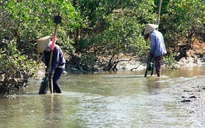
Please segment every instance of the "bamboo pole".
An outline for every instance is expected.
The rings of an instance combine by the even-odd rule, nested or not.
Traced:
[[[51,52],[49,62],[49,73],[51,70],[52,64],[53,54],[54,48],[53,50],[55,43],[55,41],[53,37],[52,39]],[[50,78],[51,94],[53,94],[53,78]],[[52,36],[56,36],[57,30],[57,25],[59,24],[56,24],[54,32],[54,35]],[[53,48],[52,49],[52,47],[53,47]]]
[[[49,73],[51,70],[52,65],[53,53],[54,49],[57,38],[57,28],[59,23],[60,25],[61,21],[61,16],[60,18],[59,13],[57,17],[56,15],[54,18],[54,22],[56,23],[54,31],[54,34],[52,38],[51,51],[49,63]],[[50,83],[51,89],[50,90],[52,95],[53,93],[53,78],[50,78]]]
[[[158,13],[157,24],[159,27],[160,21],[161,9],[162,4],[162,0],[160,0],[159,3]],[[159,28],[158,26],[157,30]]]

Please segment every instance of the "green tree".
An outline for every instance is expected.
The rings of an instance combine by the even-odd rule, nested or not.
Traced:
[[[17,45],[20,50],[24,50],[27,49],[29,50],[34,49],[34,46],[36,39],[47,35],[52,35],[53,33],[54,27],[55,25],[53,21],[53,17],[58,14],[60,14],[61,15],[63,19],[63,23],[59,26],[58,30],[58,34],[59,42],[63,42],[66,46],[70,46],[68,40],[65,40],[69,38],[67,38],[68,32],[73,30],[80,26],[81,21],[79,17],[79,14],[71,4],[68,0],[38,0],[32,1],[28,0],[20,1],[12,0],[10,0],[3,3],[2,4],[1,9],[4,14],[3,16],[2,14],[2,22],[0,32],[3,34],[2,37],[6,37],[10,39],[15,38],[13,37],[17,38]],[[20,42],[22,38],[26,42]]]
[[[204,23],[205,13],[205,1],[203,0],[169,0],[169,2],[166,7],[166,11],[164,8],[164,11],[162,15],[162,19],[161,21],[162,25],[161,29],[165,35],[165,39],[170,52],[176,53],[179,51],[180,53],[180,46],[186,47],[183,49],[183,53],[179,56],[183,57],[185,52],[191,48],[191,44],[193,43],[194,38],[195,38],[200,35],[199,34],[200,32],[195,28],[203,27],[205,22]]]
[[[14,40],[10,41],[6,40],[3,40],[0,47],[0,95],[7,94],[5,93],[10,94],[11,89],[12,90],[14,91],[19,89],[19,87],[24,86],[26,86],[26,84],[29,78],[32,77],[37,70],[37,66],[38,68],[36,61],[35,61],[31,59],[26,55],[23,55],[17,48],[16,41]]]
[[[117,1],[113,0],[99,0],[95,1],[89,0],[78,0],[73,2],[75,7],[79,9],[84,22],[85,26],[76,30],[76,35],[75,44],[76,52],[77,54],[72,57],[76,59],[76,55],[78,56],[79,63],[83,57],[84,59],[87,53],[91,54],[97,58],[102,57],[108,57],[110,54],[110,59],[102,66],[106,66],[105,70],[111,70],[117,66],[115,65],[119,62],[118,57],[119,53],[123,53],[125,54],[129,52],[133,52],[140,53],[141,55],[145,54],[143,52],[147,51],[147,45],[143,38],[142,32],[143,32],[145,24],[150,22],[155,23],[157,14],[153,14],[155,3],[151,0],[144,1],[138,0],[134,1],[126,0],[121,0]],[[101,59],[95,62],[101,62]]]

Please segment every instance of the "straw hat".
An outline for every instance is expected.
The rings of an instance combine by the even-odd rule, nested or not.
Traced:
[[[144,35],[148,34],[154,30],[159,26],[155,24],[147,24],[144,32]]]
[[[38,39],[36,43],[37,43],[37,48],[36,49],[38,53],[43,53],[43,52],[47,47],[50,41],[50,36],[48,36]]]

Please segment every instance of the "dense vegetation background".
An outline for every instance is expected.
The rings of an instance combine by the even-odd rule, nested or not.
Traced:
[[[143,59],[148,52],[149,48],[149,43],[144,40],[143,32],[146,24],[149,23],[157,23],[159,0],[37,0],[33,1],[29,0],[2,0],[0,4],[0,75],[0,89],[2,93],[12,89],[18,89],[19,86],[23,86],[29,77],[33,77],[36,73],[41,62],[42,55],[38,55],[35,50],[35,44],[37,39],[48,35],[52,35],[54,30],[55,25],[52,18],[59,13],[63,19],[57,31],[58,42],[67,56],[69,66],[71,66],[82,71],[94,71],[96,65],[105,69],[103,70],[116,70],[116,64],[120,61],[118,57],[120,53],[132,55],[137,55]],[[205,0],[167,0],[162,2],[162,7],[160,25],[159,29],[164,35],[168,53],[166,59],[169,63],[186,55],[185,52],[192,48],[192,44],[196,39],[203,41],[205,38],[204,24],[205,25]],[[183,52],[179,51],[183,45]]]

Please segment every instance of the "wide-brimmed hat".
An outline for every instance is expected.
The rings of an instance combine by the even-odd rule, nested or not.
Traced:
[[[154,30],[159,26],[155,24],[147,24],[144,32],[144,35],[148,34]]]
[[[43,53],[43,52],[47,47],[50,41],[50,36],[48,36],[38,39],[36,43],[37,43],[37,45],[36,49],[38,53]]]

